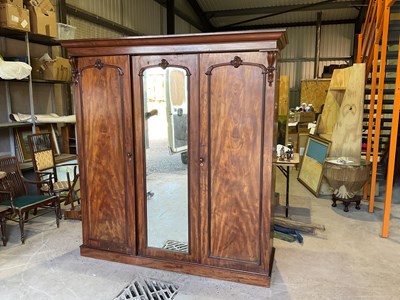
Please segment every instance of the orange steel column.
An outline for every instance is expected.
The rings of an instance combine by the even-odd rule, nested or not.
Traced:
[[[379,75],[378,94],[378,98],[376,112],[376,119],[374,139],[372,167],[371,185],[370,194],[369,208],[369,212],[374,212],[374,201],[376,185],[377,166],[378,160],[378,153],[380,134],[381,120],[383,101],[383,95],[385,84],[384,80],[385,78],[386,62],[387,50],[388,32],[390,12],[390,6],[385,5],[384,9],[383,22],[383,26],[381,50],[380,65]]]
[[[369,118],[368,130],[367,143],[366,160],[370,162],[372,145],[372,140],[374,125],[374,117],[376,98],[375,100],[376,94],[377,72],[378,65],[379,51],[379,42],[378,44],[374,44],[373,63],[372,75],[371,84],[370,105]],[[366,200],[368,197],[368,193],[369,183],[367,182],[364,186],[363,200]]]
[[[400,108],[400,40],[399,42],[398,61],[397,65],[396,80],[396,86],[394,98],[394,103],[392,125],[390,140],[389,156],[386,187],[386,192],[384,206],[383,220],[381,236],[387,238],[389,234],[390,213],[391,209],[392,194],[394,174],[394,169],[396,156],[396,152],[398,131]]]
[[[363,59],[362,51],[363,47],[363,34],[359,34],[358,36],[358,40],[357,57],[357,63],[362,63]]]

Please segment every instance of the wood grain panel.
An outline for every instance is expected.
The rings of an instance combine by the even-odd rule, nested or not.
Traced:
[[[212,80],[209,87],[211,95],[209,99],[210,103],[209,149],[210,155],[209,161],[210,177],[209,201],[211,205],[210,228],[210,255],[215,257],[235,259],[254,262],[259,262],[259,227],[254,224],[259,224],[260,186],[261,138],[263,109],[262,96],[263,78],[259,68],[250,66],[235,68],[229,66],[213,69]],[[241,80],[245,77],[249,80]]]
[[[130,227],[133,217],[133,161],[127,157],[132,153],[132,109],[130,91],[130,76],[129,57],[119,57],[81,58],[79,62],[81,95],[80,93],[80,126],[85,129],[79,142],[81,154],[80,164],[84,170],[84,199],[87,213],[85,220],[89,224],[87,237],[90,244],[96,247],[125,252],[132,252],[134,236],[134,227]],[[104,64],[101,68],[93,65],[99,60]]]
[[[202,72],[211,66],[216,65],[209,76],[203,76],[201,83],[201,93],[203,97],[201,115],[204,123],[201,127],[205,126],[209,129],[201,133],[202,156],[206,157],[207,169],[203,169],[202,181],[202,190],[205,194],[205,205],[201,212],[208,215],[207,220],[202,226],[206,245],[203,251],[207,251],[207,257],[203,257],[208,263],[244,269],[259,269],[264,263],[262,253],[265,249],[263,244],[265,234],[269,236],[262,224],[268,220],[262,220],[263,211],[269,198],[264,195],[262,186],[264,157],[264,127],[266,78],[262,69],[256,65],[266,63],[266,56],[252,53],[242,53],[237,55],[244,61],[255,65],[242,65],[235,69],[232,65],[220,66],[219,64],[230,62],[235,54],[217,54],[203,55],[201,59]],[[275,108],[273,103],[269,110],[273,117]]]

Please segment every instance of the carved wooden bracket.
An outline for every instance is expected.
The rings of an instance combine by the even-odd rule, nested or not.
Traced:
[[[69,60],[72,70],[71,69],[72,77],[72,82],[76,85],[78,85],[78,79],[79,73],[78,71],[76,58],[72,57],[70,57]]]
[[[248,62],[243,62],[243,61],[239,56],[235,56],[233,60],[232,60],[228,63],[223,63],[212,65],[208,68],[205,74],[207,75],[211,75],[213,69],[224,66],[233,66],[234,68],[238,68],[238,67],[243,65],[254,66],[262,69],[262,74],[267,74],[268,70],[263,64],[260,64]]]
[[[82,68],[78,69],[77,63],[77,59],[73,57],[69,59],[72,66],[72,79],[75,85],[80,85],[80,81],[82,76],[83,71],[94,68],[101,70],[104,68],[112,68],[117,70],[119,76],[124,76],[124,73],[122,69],[118,66],[113,65],[105,64],[99,59],[97,59],[93,65],[88,65]]]
[[[146,69],[157,67],[161,67],[162,69],[166,69],[169,67],[179,68],[185,70],[186,74],[186,76],[191,76],[191,74],[189,70],[186,66],[170,64],[166,59],[162,59],[161,62],[156,65],[149,65],[140,69],[138,76],[143,76]]]
[[[159,66],[163,69],[166,69],[169,65],[169,63],[166,59],[162,59],[160,63],[159,62]]]
[[[267,58],[268,63],[267,72],[267,79],[269,83],[269,86],[272,86],[272,83],[274,79],[274,71],[276,70],[274,66],[277,52],[275,51],[268,51]]]
[[[86,69],[93,68],[97,68],[95,69],[101,70],[104,68],[112,68],[117,69],[118,72],[120,76],[123,76],[124,74],[123,70],[119,67],[114,65],[106,64],[105,64],[99,59],[97,59],[93,65],[89,65],[82,68],[81,69],[78,73],[78,75],[81,75],[82,71]]]
[[[100,59],[97,59],[94,65],[94,67],[100,70],[104,67],[104,65],[101,61]]]
[[[236,68],[237,68],[241,65],[243,64],[243,60],[240,57],[236,56],[235,56],[233,60],[230,61],[230,64]]]

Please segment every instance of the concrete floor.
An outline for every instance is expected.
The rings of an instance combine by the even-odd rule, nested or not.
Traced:
[[[300,244],[274,240],[276,251],[270,288],[265,288],[146,268],[83,257],[79,256],[79,247],[82,241],[81,222],[62,220],[59,229],[56,228],[53,212],[37,218],[26,224],[26,245],[20,244],[18,227],[16,223],[8,222],[9,240],[7,247],[0,246],[0,299],[113,299],[127,285],[135,279],[144,279],[149,278],[174,283],[180,287],[176,299],[364,299],[400,299],[400,203],[393,204],[389,239],[379,238],[384,203],[377,202],[374,214],[367,213],[367,203],[362,203],[360,212],[351,207],[348,213],[343,212],[341,204],[332,209],[329,199],[317,199],[296,180],[297,171],[291,172],[291,205],[289,213],[293,219],[325,225],[326,231],[315,236],[304,234],[304,244]],[[284,200],[284,177],[277,171],[277,191],[281,192],[281,205]],[[278,206],[276,214],[283,214],[283,206]]]

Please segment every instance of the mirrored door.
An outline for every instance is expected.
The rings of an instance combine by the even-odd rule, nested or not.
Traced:
[[[143,163],[143,175],[140,179],[139,195],[140,207],[143,224],[141,232],[140,247],[146,255],[163,256],[183,256],[189,259],[193,259],[193,236],[198,234],[192,223],[197,211],[197,188],[191,188],[192,183],[198,178],[196,167],[193,163],[193,157],[197,152],[193,135],[193,120],[197,119],[198,112],[193,112],[192,108],[197,107],[196,103],[192,104],[191,89],[192,74],[189,67],[174,57],[173,62],[168,58],[162,58],[155,61],[146,59],[144,66],[140,58],[134,59],[138,72],[138,81],[140,85],[141,117],[142,136],[138,136],[142,141],[138,157]]]
[[[188,151],[187,142],[188,112],[187,73],[183,68],[169,67],[164,69],[160,67],[151,67],[144,70],[142,79],[144,95],[143,99],[145,130],[145,170],[147,218],[147,246],[188,253],[188,166],[180,159],[180,154]]]

